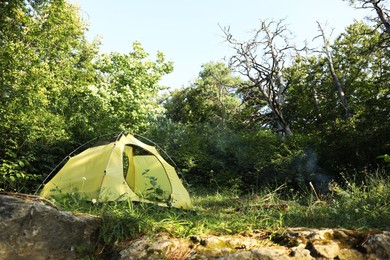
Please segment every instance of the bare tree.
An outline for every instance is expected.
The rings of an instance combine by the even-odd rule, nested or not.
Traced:
[[[390,29],[389,10],[384,6],[383,2],[386,2],[382,0],[347,0],[351,5],[354,4],[356,8],[371,9],[375,11],[376,12],[380,22],[384,27],[384,31],[389,35],[390,35]],[[359,6],[356,5],[359,3]]]
[[[283,19],[277,22],[273,21],[268,22],[260,20],[261,24],[260,29],[256,30],[253,37],[247,41],[241,42],[234,38],[230,31],[230,27],[221,29],[225,35],[226,40],[232,47],[235,51],[234,56],[230,57],[229,64],[234,70],[242,75],[250,81],[249,85],[246,90],[249,95],[261,95],[261,99],[266,101],[267,105],[272,112],[272,119],[275,124],[279,134],[288,136],[293,134],[283,115],[283,106],[285,102],[285,92],[287,88],[286,83],[283,77],[283,71],[288,50],[294,47],[289,45],[287,35],[289,32],[283,24]]]
[[[340,80],[336,72],[333,61],[331,51],[330,52],[329,40],[326,36],[324,30],[319,22],[317,22],[320,33],[319,38],[320,36],[323,40],[324,48],[324,53],[326,57],[331,75],[335,85],[339,98],[341,104],[344,110],[346,116],[350,117],[350,113],[349,111],[344,89],[344,80]]]

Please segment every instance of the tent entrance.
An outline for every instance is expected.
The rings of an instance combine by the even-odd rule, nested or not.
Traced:
[[[156,156],[142,148],[130,145],[125,145],[123,152],[123,175],[130,188],[139,196],[151,200],[163,201],[169,199],[169,196],[172,192],[172,186],[164,166]]]

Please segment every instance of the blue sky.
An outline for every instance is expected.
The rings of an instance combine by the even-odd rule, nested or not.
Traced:
[[[319,38],[313,42],[312,39],[318,35],[317,20],[322,24],[327,24],[329,30],[334,29],[333,35],[336,36],[356,19],[360,20],[367,14],[367,10],[356,10],[341,0],[279,0],[275,1],[263,0],[122,0],[105,1],[101,0],[69,0],[80,5],[82,17],[89,25],[88,39],[92,39],[97,36],[101,36],[102,42],[101,51],[106,52],[116,51],[124,53],[132,51],[131,43],[138,40],[153,58],[158,50],[163,52],[167,59],[174,62],[174,72],[164,77],[160,84],[176,88],[186,86],[198,76],[202,64],[212,61],[222,61],[224,57],[232,54],[228,44],[224,42],[223,34],[219,26],[230,26],[233,36],[241,40],[249,39],[253,30],[259,27],[259,19],[279,20],[284,19],[289,29],[296,37],[293,41],[298,45],[302,44],[306,39],[311,47],[322,44]]]

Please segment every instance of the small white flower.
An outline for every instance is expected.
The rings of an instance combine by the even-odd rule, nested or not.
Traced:
[[[92,199],[92,203],[94,204],[98,202],[97,201],[96,199]]]

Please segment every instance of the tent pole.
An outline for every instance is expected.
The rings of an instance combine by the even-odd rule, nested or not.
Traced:
[[[98,190],[99,191],[98,194],[97,200],[99,203],[102,188],[103,182],[107,172],[107,168],[111,159],[112,155],[113,152],[119,139],[120,139],[124,132],[122,130],[118,135],[115,141],[111,150],[111,151],[110,155],[108,159],[105,167],[103,176]]]

